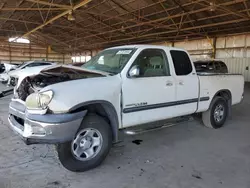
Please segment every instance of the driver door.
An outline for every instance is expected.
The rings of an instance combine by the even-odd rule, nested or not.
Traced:
[[[176,108],[172,105],[175,100],[176,92],[174,79],[170,72],[168,60],[165,51],[161,49],[145,49],[139,54],[134,62],[131,67],[135,66],[135,65],[139,67],[139,72],[140,72],[138,77],[129,77],[129,75],[123,79],[122,92],[123,108],[122,117],[123,127],[127,127],[131,126],[155,121],[168,118],[174,116]]]

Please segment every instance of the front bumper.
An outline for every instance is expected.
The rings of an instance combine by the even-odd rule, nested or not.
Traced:
[[[42,115],[36,114],[29,114],[26,110],[25,104],[20,101],[16,101],[12,100],[9,106],[9,116],[8,121],[9,119],[10,126],[14,131],[19,134],[26,144],[38,144],[42,143],[51,144],[63,143],[72,140],[80,126],[83,119],[87,112],[86,110],[80,112],[69,114],[46,114]]]

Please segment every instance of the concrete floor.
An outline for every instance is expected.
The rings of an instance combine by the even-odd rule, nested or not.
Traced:
[[[226,126],[218,130],[214,130],[203,127],[199,122],[195,121],[180,124],[172,127],[135,136],[131,136],[125,137],[125,141],[113,147],[108,157],[101,166],[93,170],[83,173],[73,173],[66,170],[62,167],[54,154],[54,147],[45,145],[36,145],[26,146],[8,127],[7,119],[8,107],[10,96],[6,97],[0,99],[0,188],[8,187],[15,188],[80,188],[78,187],[90,188],[186,188],[250,188],[250,97],[250,85],[246,85],[245,100],[241,104],[233,108],[233,118],[227,122]],[[139,146],[131,142],[136,139],[143,140]]]

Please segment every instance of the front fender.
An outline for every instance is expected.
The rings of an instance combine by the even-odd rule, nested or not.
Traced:
[[[117,112],[115,108],[110,102],[106,101],[98,100],[94,100],[96,101],[90,101],[78,104],[70,109],[70,113],[78,112],[83,110],[88,109],[88,107],[93,105],[101,108],[96,109],[96,111],[99,115],[104,116],[109,120],[113,136],[113,141],[116,142],[118,141],[118,134],[119,127],[122,125],[120,124],[121,120],[120,117]]]
[[[41,92],[48,90],[52,90],[54,94],[53,98],[48,106],[50,110],[54,113],[65,113],[69,112],[73,108],[81,104],[87,103],[91,101],[106,101],[110,103],[115,107],[116,111],[119,111],[120,107],[121,80],[119,74],[114,76],[102,77],[94,78],[82,79],[64,82],[59,83],[48,86],[41,90]]]

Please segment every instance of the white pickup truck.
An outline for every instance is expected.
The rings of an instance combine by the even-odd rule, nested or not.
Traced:
[[[63,166],[72,171],[84,171],[98,166],[106,157],[113,143],[119,140],[118,132],[133,126],[198,113],[202,114],[202,118],[204,125],[210,128],[221,128],[231,112],[231,106],[241,102],[243,98],[244,80],[241,75],[203,73],[198,75],[188,54],[185,50],[169,47],[149,45],[130,45],[111,48],[102,51],[81,67],[58,65],[46,68],[37,75],[23,78],[15,88],[14,96],[9,107],[9,122],[11,127],[24,139],[27,144],[33,144],[42,143],[57,144],[57,150],[59,158]]]

